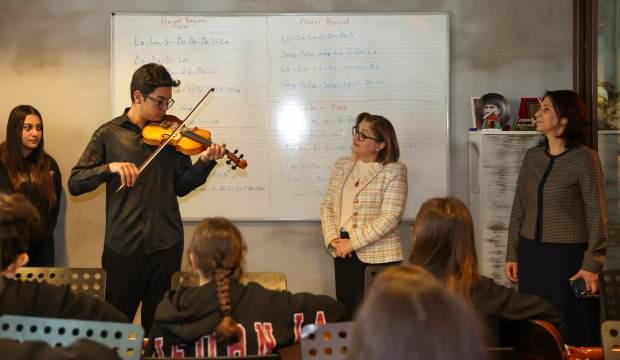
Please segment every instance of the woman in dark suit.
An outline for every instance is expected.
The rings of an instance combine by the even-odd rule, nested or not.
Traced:
[[[575,92],[569,90],[547,91],[535,116],[536,130],[545,136],[541,144],[527,151],[519,175],[510,221],[505,269],[509,280],[519,283],[519,292],[539,295],[556,305],[563,314],[566,324],[563,334],[565,341],[570,345],[594,346],[600,343],[599,300],[591,297],[576,297],[568,281],[580,281],[586,286],[587,295],[598,293],[598,274],[603,267],[608,235],[606,198],[600,161],[597,153],[584,145],[586,121],[584,103]]]

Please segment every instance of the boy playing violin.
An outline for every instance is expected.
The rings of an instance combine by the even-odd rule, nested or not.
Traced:
[[[132,104],[119,116],[104,124],[96,130],[78,162],[72,169],[68,184],[71,195],[79,195],[95,190],[101,183],[106,183],[106,226],[102,265],[107,272],[107,288],[106,299],[132,320],[141,301],[142,303],[141,320],[146,334],[151,326],[155,310],[169,286],[172,274],[180,269],[183,250],[183,228],[177,197],[185,195],[204,183],[218,160],[223,157],[225,150],[223,145],[213,144],[199,155],[199,159],[192,165],[190,157],[167,145],[140,174],[138,168],[154,150],[153,146],[144,143],[140,131],[148,122],[161,121],[174,102],[171,88],[179,86],[180,82],[173,79],[164,66],[150,62],[137,69],[133,75],[130,87]],[[117,191],[122,184],[128,188]]]

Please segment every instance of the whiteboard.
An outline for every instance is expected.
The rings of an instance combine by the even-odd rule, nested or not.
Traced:
[[[327,189],[331,168],[336,160],[351,153],[351,130],[357,114],[364,111],[384,115],[394,124],[400,145],[401,159],[408,167],[409,194],[404,219],[413,219],[421,203],[430,197],[448,195],[449,119],[449,19],[447,14],[294,14],[227,16],[115,13],[112,17],[112,83],[113,115],[117,116],[130,102],[129,85],[132,74],[141,65],[151,62],[163,64],[182,85],[172,91],[176,104],[167,112],[183,119],[211,86],[217,91],[191,116],[193,125],[210,129],[214,142],[225,143],[229,149],[239,149],[249,164],[246,170],[233,170],[221,161],[205,184],[180,200],[181,214],[188,221],[209,216],[224,216],[238,220],[319,220],[320,204]]]

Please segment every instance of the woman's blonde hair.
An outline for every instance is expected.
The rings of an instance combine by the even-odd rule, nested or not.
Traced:
[[[369,123],[370,127],[376,135],[379,142],[383,142],[385,145],[377,154],[377,161],[385,165],[386,164],[399,161],[400,152],[399,146],[395,130],[390,121],[386,118],[380,115],[372,114],[365,112],[358,114],[356,121],[356,126],[357,128],[362,121],[366,121]]]

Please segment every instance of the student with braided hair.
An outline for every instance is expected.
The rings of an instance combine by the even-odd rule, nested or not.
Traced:
[[[229,356],[266,355],[279,348],[285,347],[300,340],[302,326],[311,323],[323,323],[343,320],[346,315],[346,308],[330,297],[305,293],[292,294],[286,291],[267,290],[257,283],[240,284],[239,279],[242,273],[246,249],[240,232],[233,223],[226,219],[217,217],[204,219],[194,232],[189,252],[189,262],[192,268],[200,277],[200,286],[182,288],[169,291],[157,308],[154,323],[151,329],[149,345],[145,354],[157,357],[206,357]]]

